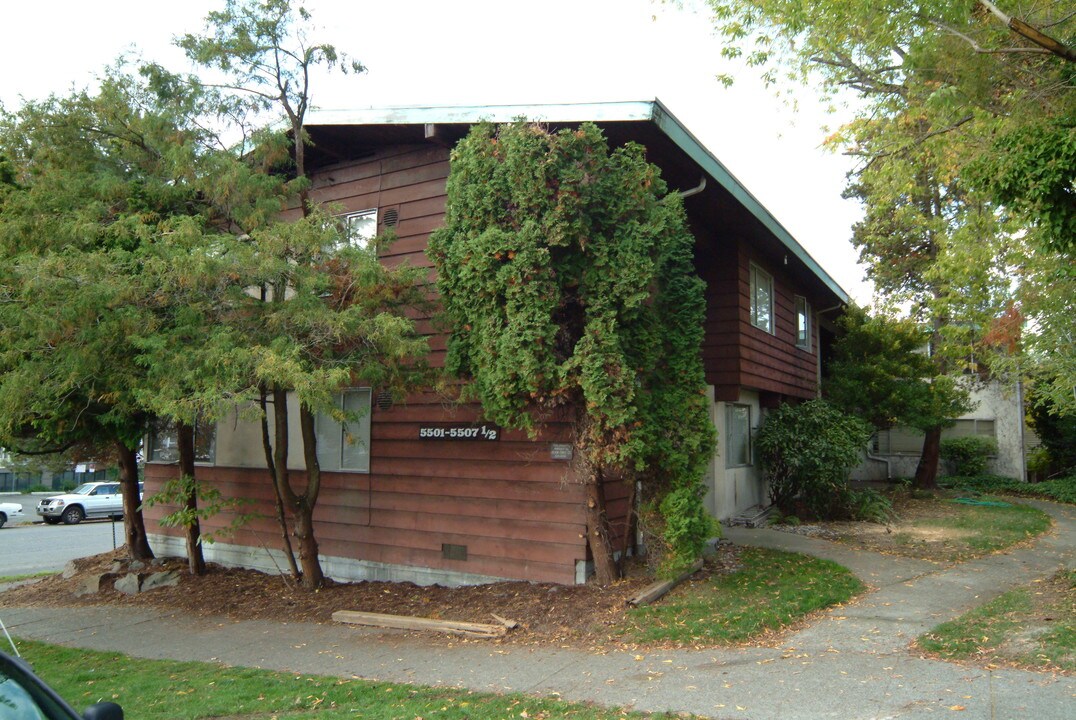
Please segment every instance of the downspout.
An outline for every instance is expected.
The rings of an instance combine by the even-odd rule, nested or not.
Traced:
[[[1019,456],[1020,458],[1021,482],[1028,483],[1026,443],[1025,428],[1025,417],[1024,396],[1022,379],[1018,378],[1016,383],[1018,410],[1019,408],[1019,435],[1020,449]]]
[[[819,325],[819,346],[817,354],[816,369],[816,398],[822,398],[822,363],[821,340],[821,329]],[[821,317],[821,315],[846,307],[846,303],[840,303],[834,306],[820,310],[815,311],[816,316]]]
[[[707,186],[707,180],[705,176],[702,176],[699,183],[696,187],[681,191],[676,191],[682,199],[701,193]]]
[[[885,463],[886,469],[886,481],[892,481],[892,459],[872,454],[869,449],[866,453],[866,458],[873,461]]]

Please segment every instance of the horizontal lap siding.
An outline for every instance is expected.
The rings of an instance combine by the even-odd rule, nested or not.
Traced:
[[[707,384],[715,386],[715,397],[719,400],[737,400],[741,383],[739,346],[741,329],[740,320],[737,255],[735,243],[721,243],[719,251],[698,269],[699,274],[706,284],[706,309],[705,332],[703,344],[703,362]]]
[[[452,405],[433,393],[418,393],[389,409],[374,408],[371,417],[370,474],[324,473],[321,493],[315,513],[316,535],[323,555],[535,581],[574,583],[576,561],[586,559],[582,487],[572,480],[567,462],[550,460],[550,443],[570,441],[569,427],[563,423],[552,423],[537,440],[520,431],[503,431],[498,441],[419,440],[419,428],[433,423],[466,424],[480,420],[480,409],[472,405]],[[449,151],[436,146],[390,147],[363,161],[326,169],[313,178],[312,199],[335,204],[348,213],[378,207],[380,222],[389,207],[398,209],[397,240],[382,252],[384,263],[431,267],[424,251],[430,235],[443,221]],[[200,477],[214,482],[226,495],[250,498],[253,504],[243,511],[261,514],[233,537],[221,540],[246,545],[280,547],[272,487],[264,470],[199,467]],[[430,337],[431,365],[442,366],[446,340],[425,317],[417,317],[417,329]],[[173,467],[149,465],[146,474],[151,489],[175,471]],[[443,559],[442,544],[467,545],[468,560]],[[230,518],[225,514],[205,522],[208,530],[222,527]],[[147,509],[148,518],[159,519],[165,510],[159,507]]]
[[[752,258],[745,252],[741,254],[739,283],[742,300],[741,321],[743,328],[741,369],[743,385],[792,397],[810,398],[815,396],[817,388],[817,356],[796,347],[795,288],[790,278],[783,272],[755,259],[756,264],[773,277],[775,294],[774,309],[774,335],[750,325],[750,265]]]
[[[817,385],[817,356],[795,346],[795,287],[790,277],[751,255],[741,242],[735,250],[729,247],[727,256],[703,269],[703,276],[707,283],[707,306],[706,333],[702,353],[708,383],[714,384],[717,400],[735,401],[741,388],[750,388],[795,397],[809,398],[815,396]],[[775,333],[771,334],[753,326],[750,321],[750,265],[753,261],[773,277],[775,293]]]

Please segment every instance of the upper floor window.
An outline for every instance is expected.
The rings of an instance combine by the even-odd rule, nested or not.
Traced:
[[[811,307],[808,301],[803,296],[796,296],[795,301],[796,323],[796,346],[807,351],[811,351],[812,345]]]
[[[365,247],[377,236],[377,209],[368,209],[343,215],[344,229],[347,234],[348,241],[352,246]]]
[[[774,333],[774,290],[773,277],[753,263],[750,267],[750,306],[751,324],[760,329],[772,334]]]
[[[321,469],[327,471],[369,472],[370,462],[370,430],[371,390],[367,388],[348,389],[336,397],[337,407],[350,417],[342,423],[326,413],[317,415],[315,422],[318,462]]]

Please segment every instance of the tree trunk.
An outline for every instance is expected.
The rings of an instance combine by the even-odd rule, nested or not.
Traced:
[[[307,485],[305,491],[297,496],[295,506],[295,532],[299,545],[299,555],[303,573],[303,585],[308,589],[319,589],[324,583],[324,576],[318,555],[318,544],[314,533],[313,513],[320,491],[320,467],[317,457],[317,444],[314,416],[308,408],[300,403],[300,424],[303,442],[304,458],[306,467]]]
[[[628,480],[624,481],[630,483],[627,507],[627,513],[624,520],[620,548],[620,555],[617,565],[617,572],[620,577],[624,577],[624,570],[629,548],[633,546],[633,541],[635,529],[637,485],[636,480]]]
[[[933,490],[938,489],[937,481],[940,453],[940,442],[942,430],[941,426],[936,426],[928,429],[925,434],[922,454],[915,475],[914,485],[916,489]]]
[[[292,577],[297,580],[302,576],[296,561],[286,517],[284,501],[279,487],[276,481],[276,469],[274,459],[274,449],[269,429],[268,416],[267,392],[263,385],[260,389],[259,401],[261,410],[261,427],[263,447],[266,462],[266,466],[269,471],[274,492],[277,522],[281,533],[282,549],[288,564]]]
[[[177,441],[179,460],[179,469],[186,493],[185,504],[189,519],[185,525],[185,539],[189,570],[194,575],[205,575],[206,568],[200,536],[200,522],[197,514],[198,504],[197,482],[195,474],[195,466],[194,427],[181,422],[177,427]]]
[[[119,460],[121,487],[123,501],[125,538],[129,554],[132,559],[144,561],[153,559],[154,555],[149,545],[142,513],[138,485],[138,470],[135,452],[118,439],[115,443]]]
[[[613,549],[609,537],[608,518],[606,510],[605,495],[601,486],[603,475],[599,472],[591,472],[584,482],[586,490],[586,519],[588,544],[594,564],[596,583],[601,586],[607,586],[619,578],[618,569],[613,557]]]

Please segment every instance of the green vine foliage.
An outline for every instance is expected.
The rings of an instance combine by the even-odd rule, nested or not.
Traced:
[[[610,150],[600,129],[593,125],[551,133],[534,123],[477,126],[453,151],[445,227],[433,234],[428,251],[435,264],[445,315],[452,331],[446,364],[449,371],[470,381],[464,391],[481,403],[490,421],[536,432],[542,418],[565,413],[575,422],[577,445],[592,481],[611,468],[629,479],[643,479],[645,506],[658,508],[667,568],[693,561],[716,528],[702,505],[702,478],[715,436],[707,411],[700,351],[705,307],[703,282],[694,274],[693,243],[679,195],[669,194],[657,168],[646,162],[643,147],[634,144]]]

